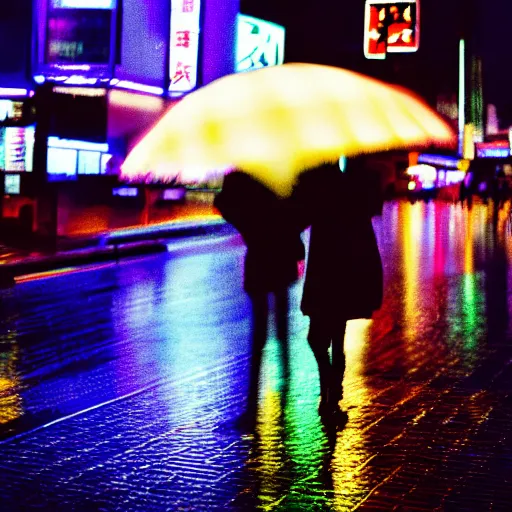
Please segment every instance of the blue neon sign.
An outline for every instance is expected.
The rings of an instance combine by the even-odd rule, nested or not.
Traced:
[[[477,158],[508,158],[510,155],[510,150],[507,148],[482,148],[477,150]]]
[[[426,164],[435,165],[447,168],[452,168],[457,169],[458,167],[459,159],[454,157],[446,156],[442,155],[424,154],[420,154],[418,157],[418,163],[422,163]]]

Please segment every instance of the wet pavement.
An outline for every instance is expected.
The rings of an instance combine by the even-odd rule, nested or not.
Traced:
[[[214,510],[338,511],[351,510],[510,510],[512,501],[512,343],[510,323],[512,237],[505,210],[494,223],[492,207],[475,203],[470,211],[458,204],[390,202],[374,223],[385,268],[385,302],[372,322],[350,322],[346,338],[347,369],[343,403],[350,420],[334,437],[328,436],[317,414],[319,386],[315,363],[306,341],[307,321],[298,310],[302,282],[291,290],[289,379],[285,380],[280,351],[273,329],[264,352],[256,434],[248,435],[236,422],[246,405],[250,343],[249,303],[241,288],[244,247],[238,237],[200,238],[171,243],[168,254],[89,267],[83,271],[25,282],[0,293],[0,510],[103,510],[107,511]]]

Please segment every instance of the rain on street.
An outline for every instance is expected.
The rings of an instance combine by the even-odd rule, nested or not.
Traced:
[[[238,236],[172,242],[167,254],[108,264],[21,283],[0,293],[0,501],[4,510],[188,510],[508,510],[512,497],[512,348],[509,319],[512,245],[507,208],[494,219],[492,204],[475,203],[470,210],[459,203],[394,201],[385,203],[383,216],[374,220],[385,276],[385,301],[372,322],[351,321],[346,336],[347,372],[345,376],[343,406],[350,418],[346,426],[338,431],[334,444],[326,435],[317,413],[319,388],[316,364],[306,341],[308,321],[299,311],[302,281],[291,289],[289,382],[284,377],[280,349],[272,329],[264,352],[256,435],[248,435],[236,423],[246,404],[250,347],[250,304],[242,289],[244,246]]]

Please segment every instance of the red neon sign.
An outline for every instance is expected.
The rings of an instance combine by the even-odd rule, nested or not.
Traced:
[[[384,59],[388,52],[392,53],[413,52],[419,48],[419,1],[401,0],[393,2],[386,0],[366,0],[364,50],[365,56],[370,59]]]

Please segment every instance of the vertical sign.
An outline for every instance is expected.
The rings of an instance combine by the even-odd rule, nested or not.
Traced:
[[[34,127],[5,127],[3,137],[4,141],[3,156],[3,166],[6,171],[12,171],[31,172],[33,167],[34,130]]]
[[[418,51],[419,43],[419,0],[398,0],[394,1],[384,0],[366,0],[365,15],[364,50],[367,59],[385,59],[387,53],[405,53]]]
[[[170,80],[169,91],[172,93],[185,93],[194,89],[197,84],[198,56],[200,24],[200,8],[201,0],[172,0],[171,9],[170,73]]]
[[[0,171],[4,171],[5,169],[5,128],[4,128],[0,126]]]
[[[482,86],[482,60],[478,57],[472,56],[471,61],[471,89],[470,112],[471,116],[470,121],[474,126],[473,137],[473,142],[483,142],[484,138],[484,124],[483,107],[484,109]]]
[[[465,107],[466,103],[465,101],[466,95],[465,74],[466,70],[465,63],[465,42],[463,38],[459,42],[459,79],[458,102],[458,110],[459,114],[458,125],[458,152],[459,156],[462,156],[464,151],[464,128],[466,123],[465,114]]]

